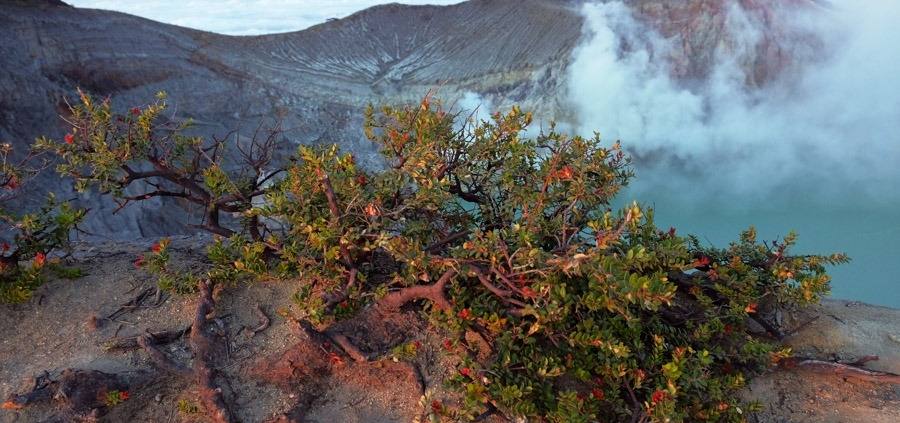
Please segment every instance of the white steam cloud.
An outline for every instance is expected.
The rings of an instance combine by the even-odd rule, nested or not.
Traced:
[[[460,111],[475,122],[486,120],[490,120],[490,114],[494,111],[494,107],[491,101],[472,91],[465,91],[462,95],[456,102],[455,106],[453,108],[454,111]]]
[[[727,9],[726,27],[735,35],[735,47],[717,50],[709,77],[687,87],[674,77],[670,62],[664,59],[676,46],[636,19],[622,2],[590,3],[582,8],[587,21],[585,42],[577,49],[570,70],[569,100],[576,110],[578,132],[589,133],[597,129],[606,140],[619,139],[637,155],[638,189],[695,199],[701,189],[705,198],[755,200],[795,196],[814,202],[830,202],[841,197],[896,203],[900,198],[900,27],[900,2],[876,0],[840,0],[807,15],[791,9],[787,18],[799,33],[805,31],[820,39],[822,48],[816,61],[803,56],[794,59],[809,62],[760,87],[749,87],[741,60],[762,42],[767,30],[735,2]],[[798,47],[797,55],[810,52]]]
[[[230,35],[252,35],[278,33],[301,30],[333,18],[343,18],[358,11],[375,5],[395,2],[403,4],[426,4],[445,5],[458,3],[462,0],[126,0],[64,0],[75,7],[114,10],[166,23]]]

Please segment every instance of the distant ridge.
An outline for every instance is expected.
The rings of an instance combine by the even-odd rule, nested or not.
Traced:
[[[0,6],[11,5],[21,6],[40,7],[72,7],[72,6],[62,1],[58,0],[0,0]]]

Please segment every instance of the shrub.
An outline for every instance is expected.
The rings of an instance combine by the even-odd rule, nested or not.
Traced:
[[[244,230],[223,230],[219,224],[202,226],[227,237],[211,245],[212,277],[227,280],[298,276],[302,284],[295,298],[310,319],[324,324],[373,304],[389,311],[412,301],[426,300],[432,321],[465,342],[474,335],[483,339],[484,351],[447,347],[461,358],[458,373],[450,382],[461,394],[460,406],[452,409],[439,403],[434,412],[466,419],[490,410],[554,422],[603,421],[742,421],[748,408],[733,395],[749,377],[790,353],[776,343],[781,331],[770,319],[773,311],[815,302],[829,290],[825,266],[847,261],[845,256],[791,256],[794,235],[772,244],[758,243],[752,228],[725,249],[702,247],[696,239],[654,226],[653,211],[635,203],[615,212],[609,204],[632,176],[628,160],[618,143],[606,145],[597,137],[570,137],[552,128],[532,138],[524,135],[532,117],[515,107],[486,121],[465,120],[425,99],[420,105],[367,111],[365,133],[384,153],[385,170],[371,172],[358,168],[353,157],[334,148],[301,147],[284,171],[255,169],[251,175],[280,174],[264,183],[233,179],[215,159],[198,158],[203,140],[186,141],[177,131],[157,135],[155,105],[130,117],[114,118],[107,102],[98,108],[86,97],[74,112],[80,137],[74,147],[58,144],[54,147],[67,162],[60,169],[130,202],[121,192],[141,174],[120,164],[132,161],[153,166],[153,176],[182,189],[167,195],[189,198],[207,210],[237,212],[245,223]],[[163,152],[188,163],[178,168]],[[407,347],[399,346],[394,355],[408,356]]]
[[[1,144],[0,149],[0,238],[0,298],[0,302],[13,303],[23,302],[31,298],[31,294],[43,281],[43,270],[49,266],[65,277],[76,277],[80,274],[46,261],[48,256],[52,251],[68,246],[70,233],[82,219],[85,212],[72,207],[66,202],[58,202],[53,195],[48,196],[46,204],[37,212],[20,215],[4,209],[5,205],[19,194],[20,187],[43,167],[44,163],[31,153],[25,155],[23,159],[16,161],[11,158],[12,148],[9,144]]]
[[[105,400],[105,404],[109,407],[113,407],[122,403],[126,401],[131,397],[128,391],[111,390],[106,393]]]
[[[144,269],[157,277],[158,287],[163,290],[180,294],[186,294],[196,292],[198,284],[198,272],[194,269],[189,271],[184,269],[174,269],[170,262],[171,257],[169,251],[170,239],[164,238],[152,245],[150,251],[138,257],[134,263],[136,267]]]
[[[231,144],[229,152],[237,154],[239,166],[225,162],[225,144],[231,138],[207,140],[186,134],[193,122],[168,119],[164,114],[168,107],[165,93],[159,93],[155,102],[141,108],[135,107],[120,115],[113,112],[109,99],[99,102],[80,91],[81,103],[72,107],[66,121],[72,125],[72,131],[60,142],[41,137],[36,144],[36,150],[52,152],[61,159],[57,167],[59,174],[73,179],[77,191],[94,188],[111,195],[123,208],[132,202],[158,198],[180,199],[201,209],[204,220],[195,226],[221,236],[230,236],[238,232],[227,227],[223,220],[230,214],[240,214],[249,210],[254,199],[264,194],[263,185],[278,173],[265,174],[280,132],[277,128],[265,131],[265,137]],[[247,221],[243,226],[248,235],[258,238],[255,222]],[[129,187],[141,191],[133,196],[125,190]]]

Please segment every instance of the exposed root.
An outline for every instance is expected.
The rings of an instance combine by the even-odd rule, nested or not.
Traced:
[[[150,332],[139,335],[127,337],[115,337],[110,339],[104,343],[105,350],[110,351],[131,350],[144,347],[139,344],[139,338],[144,337],[148,337],[148,342],[153,345],[163,345],[177,341],[179,339],[190,330],[189,326],[182,329],[172,331]]]
[[[338,345],[350,358],[357,362],[368,362],[370,358],[354,345],[352,343],[347,337],[341,334],[328,334],[326,331],[325,335],[332,339],[334,343]]]
[[[316,329],[308,322],[304,320],[298,320],[294,319],[293,321],[296,323],[302,334],[306,335],[313,343],[317,345],[321,345],[327,343],[334,343],[328,336]]]
[[[193,367],[195,381],[200,389],[201,401],[214,422],[225,423],[235,421],[224,400],[221,389],[216,386],[213,379],[213,370],[209,364],[214,354],[213,348],[214,342],[204,330],[208,315],[212,312],[214,305],[212,294],[212,288],[206,281],[201,279],[199,283],[200,298],[195,315],[189,339],[191,347],[195,355]]]
[[[434,284],[428,285],[420,285],[408,287],[390,293],[384,297],[378,302],[378,306],[391,310],[398,309],[410,301],[421,299],[427,299],[433,302],[435,307],[441,310],[449,310],[453,308],[448,300],[444,291],[447,284],[457,273],[455,269],[448,269]]]
[[[91,329],[97,329],[102,326],[105,322],[111,321],[116,322],[119,317],[124,314],[142,308],[155,308],[160,306],[165,299],[161,289],[157,287],[146,287],[131,299],[123,304],[113,312],[101,318],[94,316],[90,318],[88,324]],[[148,305],[143,304],[153,295],[153,298]]]
[[[775,325],[763,317],[756,314],[752,314],[748,317],[757,323],[766,330],[766,332],[777,340],[780,341],[784,339],[786,335]]]
[[[190,328],[189,344],[194,354],[193,366],[192,370],[174,362],[156,348],[153,338],[148,334],[138,337],[136,341],[140,347],[146,351],[153,362],[174,375],[185,378],[193,378],[200,391],[200,401],[213,421],[217,423],[228,423],[235,421],[224,400],[221,389],[214,384],[214,372],[209,363],[214,359],[215,353],[214,348],[215,342],[205,330],[208,315],[213,311],[214,304],[212,292],[213,288],[204,280],[200,280],[199,285],[199,300],[195,313],[193,323]]]
[[[320,331],[313,327],[309,322],[301,320],[294,320],[302,332],[316,345],[320,346],[328,344],[337,345],[346,357],[350,358],[355,362],[367,362],[371,359],[357,347],[345,336],[341,334],[337,334]]]
[[[46,372],[34,378],[33,386],[30,390],[21,394],[12,394],[0,406],[3,409],[21,409],[30,404],[48,400],[53,396],[58,382],[52,381],[48,372]]]
[[[265,330],[270,326],[271,322],[270,318],[262,311],[261,307],[258,303],[255,309],[255,313],[258,317],[260,322],[257,327],[253,328],[246,327],[245,329],[250,332],[250,337],[253,337],[257,334]]]
[[[475,417],[474,422],[481,422],[486,420],[492,416],[495,416],[501,420],[507,422],[512,421],[504,415],[497,407],[490,403],[486,403],[486,411],[479,415]]]
[[[860,367],[867,362],[877,360],[878,356],[866,356],[861,359],[851,363],[836,362],[798,357],[787,358],[780,361],[779,365],[784,368],[798,368],[819,373],[830,373],[842,377],[852,378],[877,383],[900,384],[900,375],[891,373],[871,370]]]
[[[358,270],[355,266],[349,270],[348,280],[345,286],[339,291],[326,295],[325,302],[326,300],[325,309],[330,312],[338,304],[348,299],[350,291],[355,285],[357,280]]]
[[[21,409],[38,402],[53,401],[59,403],[64,414],[64,421],[74,421],[93,420],[107,412],[109,405],[105,402],[106,394],[112,391],[127,391],[129,388],[146,382],[146,375],[131,376],[127,382],[122,376],[93,370],[67,369],[53,376],[46,372],[35,378],[31,389],[23,393],[10,395],[2,405],[2,409]]]

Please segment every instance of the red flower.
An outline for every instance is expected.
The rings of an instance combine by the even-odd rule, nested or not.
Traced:
[[[444,349],[448,351],[451,351],[453,346],[451,340],[447,339],[445,339],[442,344]]]
[[[668,235],[671,237],[674,237],[676,233],[676,228],[674,227],[670,227],[668,231]]]
[[[442,409],[442,404],[441,402],[437,400],[433,400],[431,404],[432,411],[435,413],[441,413]]]
[[[692,267],[697,268],[702,268],[710,265],[710,261],[709,257],[703,256],[699,257],[701,258],[695,260],[692,264]]]
[[[413,342],[413,346],[417,349],[421,349],[422,345],[420,341],[417,340]]]
[[[465,367],[459,370],[460,374],[466,377],[471,377],[471,369],[467,367]]]
[[[162,249],[162,245],[158,242],[151,246],[151,251],[155,253],[159,253]]]
[[[74,140],[74,135],[70,133],[69,133],[64,136],[64,140],[66,144],[73,144]]]
[[[470,310],[467,308],[463,308],[465,309],[460,310],[458,314],[458,317],[464,320],[468,320],[470,317]]]
[[[366,176],[361,174],[362,175],[358,175],[355,180],[358,185],[365,186],[367,183],[368,182]]]
[[[752,303],[748,305],[747,305],[745,309],[745,312],[749,314],[752,314],[757,312],[757,305],[756,303]]]
[[[119,398],[120,400],[125,401],[129,399],[130,395],[128,391],[121,391],[119,394]]]
[[[593,388],[591,392],[592,396],[597,400],[603,400],[605,397],[605,392],[597,388]]]
[[[34,265],[39,268],[43,266],[45,263],[46,257],[44,253],[40,252],[38,252],[35,257],[34,260]]]
[[[141,112],[140,108],[134,107],[133,109],[132,107],[131,111],[130,111],[132,115],[136,116],[141,114]]]
[[[668,398],[668,393],[665,391],[661,390],[657,390],[652,394],[651,398],[652,404],[656,404],[663,401]]]
[[[522,290],[522,294],[527,297],[529,298],[533,298],[537,297],[537,293],[529,287],[523,287]]]
[[[143,256],[139,256],[133,263],[136,268],[140,268],[141,267],[145,264]]]
[[[725,324],[724,326],[724,330],[723,330],[726,335],[729,334],[731,334],[733,330],[733,326],[730,324]]]

